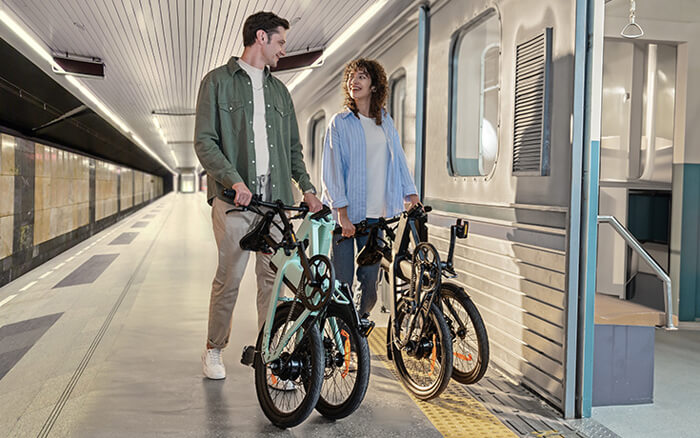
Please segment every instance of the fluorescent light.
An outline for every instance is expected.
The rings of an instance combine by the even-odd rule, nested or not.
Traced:
[[[291,83],[287,87],[290,92],[298,85],[307,77],[311,74],[312,70],[309,69],[298,74]]]
[[[329,47],[325,49],[323,54],[320,58],[320,60],[328,58],[333,53],[352,36],[368,21],[384,7],[388,0],[382,0],[375,3],[371,6],[356,20],[337,38],[333,41]]]
[[[12,18],[4,11],[0,10],[0,20],[29,46],[33,50],[40,56],[54,67],[63,70],[58,64],[56,64],[49,52],[38,42],[33,38]]]
[[[132,135],[138,146],[148,153],[172,173],[177,173],[172,169],[139,138],[133,134],[132,130],[98,98],[86,87],[74,77],[67,75],[66,80],[74,87],[86,98],[99,109],[101,113],[119,127],[123,134],[127,136]],[[0,20],[25,43],[43,59],[48,62],[54,71],[63,72],[64,70],[54,61],[52,56],[46,48],[35,39],[18,23],[4,11],[0,9]]]
[[[340,35],[324,50],[322,56],[311,65],[313,66],[317,66],[321,64],[344,44],[348,40],[356,33],[375,15],[388,3],[388,0],[380,0],[371,6]],[[308,69],[295,77],[293,81],[287,87],[290,92],[312,73],[312,69]]]

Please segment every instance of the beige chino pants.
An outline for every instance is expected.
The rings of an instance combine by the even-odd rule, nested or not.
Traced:
[[[225,212],[235,207],[215,197],[212,207],[212,219],[214,234],[218,249],[218,265],[215,277],[212,284],[208,328],[208,342],[210,346],[217,348],[223,348],[227,346],[231,330],[231,323],[233,311],[238,297],[239,287],[246,268],[250,252],[242,249],[239,244],[241,239],[261,217],[251,212],[234,212],[227,214]],[[262,327],[266,318],[275,275],[269,264],[271,256],[256,252],[255,272],[257,279],[257,294],[258,332]],[[274,239],[279,240],[281,235],[278,229],[273,226],[271,232]]]

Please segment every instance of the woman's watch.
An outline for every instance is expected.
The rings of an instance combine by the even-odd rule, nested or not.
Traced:
[[[304,195],[305,194],[309,193],[315,196],[316,195],[317,195],[316,189],[313,187],[310,188],[304,191]]]

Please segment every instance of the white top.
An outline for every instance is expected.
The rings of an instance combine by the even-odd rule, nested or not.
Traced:
[[[375,120],[364,116],[358,113],[365,134],[366,146],[367,186],[366,218],[377,218],[385,216],[386,206],[386,192],[388,161],[389,152],[386,138],[382,126],[376,124]]]
[[[250,78],[253,92],[253,107],[254,111],[253,124],[255,147],[255,160],[257,177],[269,174],[269,159],[268,142],[266,126],[265,107],[265,103],[263,89],[263,70],[254,67],[239,59],[238,62],[241,68],[245,70]]]

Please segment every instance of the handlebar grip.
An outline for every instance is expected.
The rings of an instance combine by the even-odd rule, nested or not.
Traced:
[[[234,200],[236,195],[236,191],[232,189],[224,189],[222,194],[233,201]]]
[[[323,208],[319,211],[315,213],[311,216],[311,219],[316,220],[326,217],[331,214],[331,210],[328,206],[324,205],[323,204]]]

